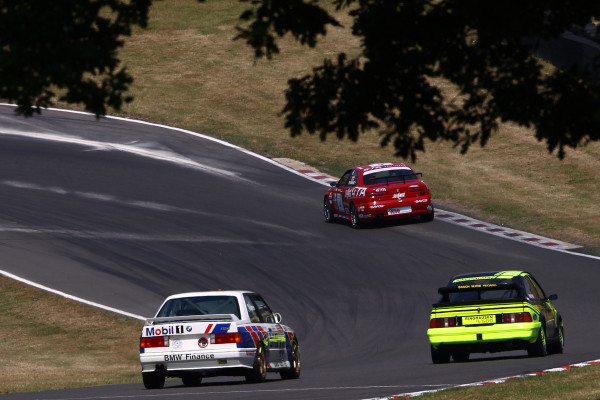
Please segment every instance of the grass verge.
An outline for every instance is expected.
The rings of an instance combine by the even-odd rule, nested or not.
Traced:
[[[429,400],[478,400],[483,398],[490,400],[522,399],[535,400],[561,400],[565,399],[574,400],[596,400],[600,398],[600,388],[597,383],[600,378],[600,365],[594,365],[581,368],[573,368],[563,371],[528,377],[510,379],[503,383],[477,386],[447,389],[439,392],[421,395],[418,399]]]
[[[0,353],[2,357],[0,368],[0,393],[5,393],[124,383],[140,382],[139,349],[137,340],[144,322],[100,310],[29,286],[0,275],[0,334]]]

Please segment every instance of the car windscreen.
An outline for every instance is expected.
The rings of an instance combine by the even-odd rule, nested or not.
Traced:
[[[382,170],[374,171],[368,171],[363,174],[363,184],[368,185],[385,184],[402,182],[403,183],[407,181],[419,179],[415,173],[411,169],[405,168],[390,168]]]
[[[438,289],[441,295],[440,303],[455,303],[500,300],[509,300],[520,299],[523,297],[522,286],[512,280],[493,280],[491,281],[482,281],[456,284],[452,284],[446,287]]]
[[[216,314],[232,314],[237,316],[237,318],[241,318],[240,311],[237,298],[233,296],[199,296],[195,297],[191,297],[177,298],[169,300],[165,303],[158,313],[156,317],[167,317]]]

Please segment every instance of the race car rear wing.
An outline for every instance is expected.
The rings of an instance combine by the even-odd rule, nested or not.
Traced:
[[[434,304],[434,307],[457,305],[506,302],[520,302],[527,301],[522,284],[512,283],[503,283],[495,284],[491,283],[479,284],[466,284],[462,285],[441,287],[437,290],[442,296],[438,303]]]
[[[145,323],[146,325],[163,324],[174,322],[191,321],[226,321],[237,322],[241,320],[234,314],[207,314],[205,315],[196,315],[176,316],[166,317],[150,318],[146,319]]]

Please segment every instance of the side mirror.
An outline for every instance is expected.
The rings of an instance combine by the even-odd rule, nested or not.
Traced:
[[[337,187],[337,182],[331,182],[328,184],[332,187]]]
[[[548,300],[553,301],[558,299],[558,296],[555,294],[553,294],[549,296],[548,299]]]
[[[274,313],[273,315],[274,323],[280,323],[282,319],[281,315],[278,313]]]

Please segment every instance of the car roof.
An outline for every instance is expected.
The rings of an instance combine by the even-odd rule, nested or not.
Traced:
[[[364,172],[367,171],[377,169],[399,168],[406,168],[410,169],[410,168],[407,164],[403,163],[396,163],[391,162],[387,163],[377,163],[366,165],[358,166],[353,168]]]
[[[253,294],[255,293],[250,291],[244,290],[218,290],[216,291],[210,291],[188,292],[175,294],[168,296],[166,300],[177,298],[193,297],[210,296],[239,296],[245,294]]]
[[[452,283],[463,281],[483,279],[490,279],[488,280],[497,279],[510,279],[520,275],[528,274],[527,272],[518,270],[507,270],[503,271],[498,271],[480,272],[463,274],[457,275],[452,277],[450,281]]]

